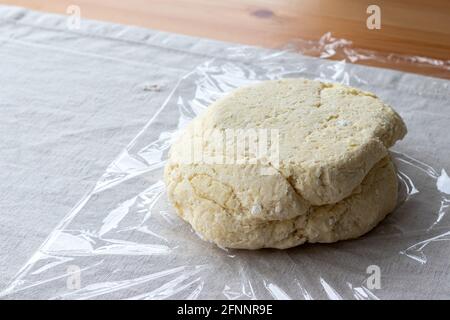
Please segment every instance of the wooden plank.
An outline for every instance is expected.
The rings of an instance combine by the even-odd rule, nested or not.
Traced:
[[[269,47],[282,47],[298,38],[316,40],[330,30],[335,37],[351,39],[355,47],[373,50],[386,54],[394,52],[402,54],[430,57],[443,60],[450,60],[450,0],[389,0],[375,1],[381,7],[381,30],[369,30],[366,26],[367,6],[375,2],[367,0],[223,0],[62,0],[55,1],[43,0],[4,0],[3,4],[11,4],[54,13],[65,14],[68,5],[79,5],[82,17],[140,26],[173,32],[234,42]],[[381,64],[386,67],[450,78],[450,71],[445,71],[389,62]],[[360,63],[380,65],[375,62],[360,61]]]

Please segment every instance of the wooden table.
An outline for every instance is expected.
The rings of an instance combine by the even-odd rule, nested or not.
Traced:
[[[386,0],[380,1],[350,0],[159,0],[5,0],[1,3],[22,6],[43,11],[65,14],[69,5],[80,6],[82,18],[87,18],[141,26],[173,32],[234,42],[270,47],[282,47],[297,38],[317,40],[325,33],[331,31],[333,36],[352,40],[354,47],[374,50],[384,56],[393,53],[429,57],[441,60],[448,69],[418,66],[407,63],[360,61],[356,63],[372,64],[450,79],[450,0]],[[369,4],[377,4],[381,10],[381,29],[369,30],[365,22],[370,15],[366,11]]]

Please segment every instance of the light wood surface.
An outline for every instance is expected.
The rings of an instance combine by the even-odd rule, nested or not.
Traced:
[[[316,40],[329,30],[336,37],[352,40],[355,47],[373,50],[385,55],[393,53],[422,56],[443,60],[450,65],[450,0],[386,0],[382,1],[362,0],[202,0],[5,0],[1,3],[27,7],[32,9],[62,14],[66,14],[68,5],[80,6],[82,18],[87,18],[141,26],[167,31],[228,41],[270,47],[281,47],[297,38]],[[441,77],[450,78],[450,71],[429,67],[418,67],[403,63],[363,61],[357,63],[371,64]],[[369,4],[377,4],[381,9],[381,30],[369,30],[366,25],[367,14],[366,10]]]

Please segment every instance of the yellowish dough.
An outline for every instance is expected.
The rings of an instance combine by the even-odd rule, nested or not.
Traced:
[[[399,115],[374,95],[354,88],[303,79],[287,79],[264,82],[238,89],[214,103],[203,114],[192,121],[173,144],[165,170],[165,179],[169,197],[181,217],[190,223],[203,238],[224,247],[254,249],[267,247],[287,248],[307,242],[330,242],[357,237],[369,231],[394,208],[397,197],[397,181],[394,167],[388,156],[388,148],[406,134],[406,127]],[[262,143],[260,135],[246,135],[241,132],[269,132],[271,147],[276,143],[275,153],[266,158],[247,145],[251,143]],[[222,147],[227,143],[227,130],[235,133],[236,144],[243,143],[244,149]],[[212,161],[208,158],[192,162],[188,150],[198,155],[220,155]],[[270,134],[274,132],[276,140]]]

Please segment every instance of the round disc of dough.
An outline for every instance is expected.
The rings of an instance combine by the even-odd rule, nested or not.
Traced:
[[[307,241],[322,241],[320,229],[318,237],[302,236],[303,240],[286,240],[287,245],[280,245],[279,232],[288,238],[287,229],[282,226],[296,221],[297,229],[306,229],[306,220],[314,221],[316,209],[348,201],[361,186],[370,171],[388,155],[388,148],[406,134],[406,127],[398,114],[371,93],[340,85],[302,79],[285,79],[265,82],[238,89],[211,105],[204,113],[189,124],[171,149],[165,171],[165,176],[169,197],[180,215],[190,222],[195,229],[209,240],[228,247],[254,248],[261,247],[288,247]],[[265,240],[251,241],[246,246],[242,240],[231,241],[235,230],[248,235],[249,239],[258,238],[256,227],[268,223],[274,230],[265,228]],[[384,209],[377,210],[376,216],[387,214]],[[236,227],[244,221],[244,230]],[[347,236],[336,236],[334,242]]]

